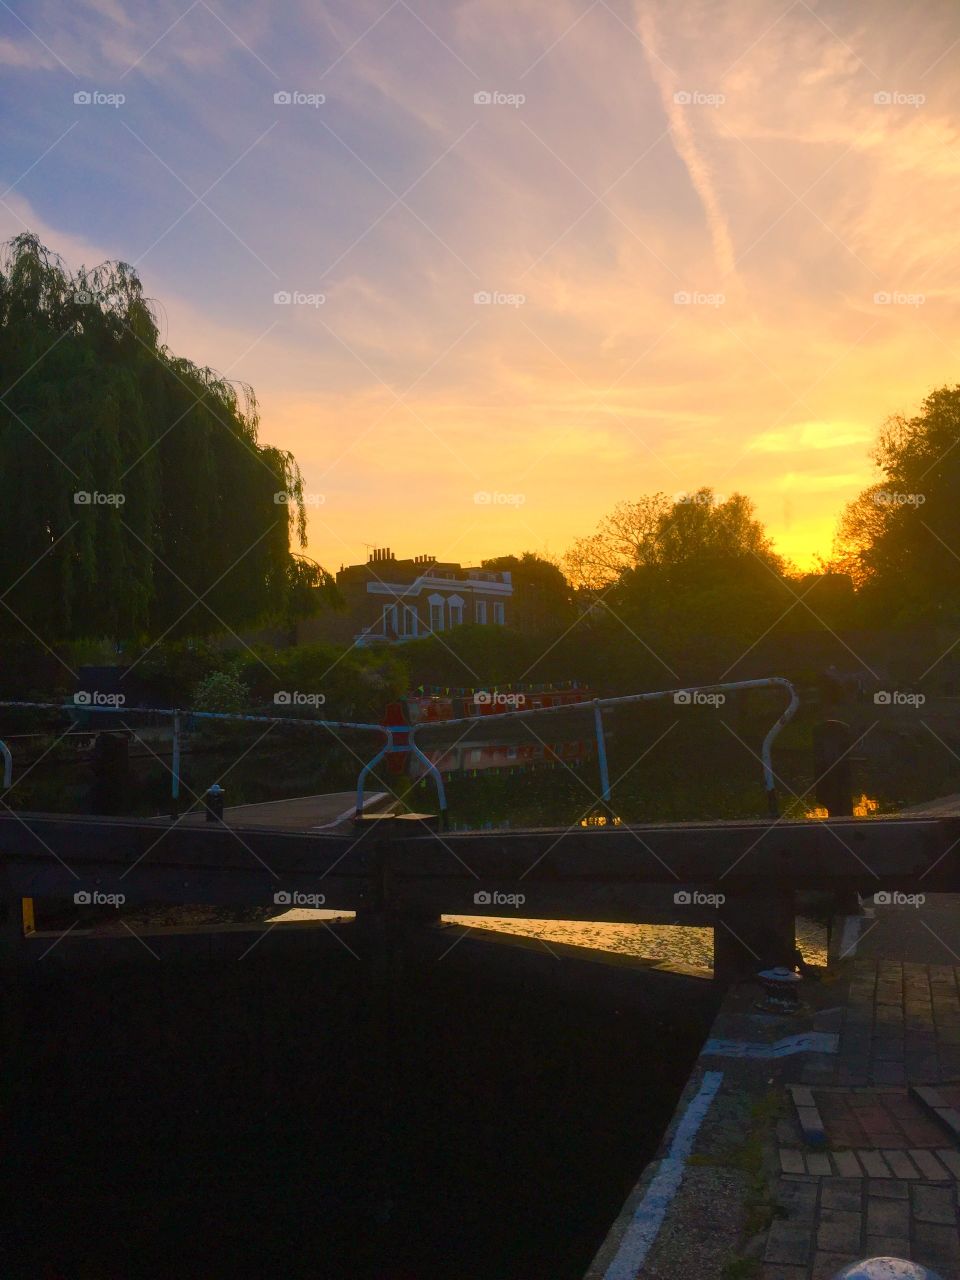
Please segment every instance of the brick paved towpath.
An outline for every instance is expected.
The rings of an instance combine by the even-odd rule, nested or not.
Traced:
[[[656,1159],[644,1173],[594,1260],[585,1280],[830,1280],[843,1265],[867,1256],[889,1254],[922,1263],[947,1280],[960,1280],[960,896],[931,895],[920,905],[866,901],[864,915],[834,928],[846,954],[804,983],[802,1012],[789,1017],[763,1011],[761,989],[749,981],[729,991]],[[711,1097],[696,1125],[689,1125],[706,1088]]]

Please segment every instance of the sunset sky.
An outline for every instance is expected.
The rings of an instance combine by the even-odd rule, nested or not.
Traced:
[[[837,513],[871,477],[870,443],[889,414],[914,411],[933,386],[960,381],[957,280],[960,263],[960,8],[954,2],[846,4],[753,0],[716,2],[351,0],[329,4],[235,0],[13,1],[0,7],[4,139],[0,235],[33,229],[74,268],[117,257],[137,265],[170,348],[257,389],[264,440],[295,451],[310,495],[310,552],[330,569],[366,558],[366,543],[462,561],[527,549],[558,556],[619,500],[710,486],[750,494],[780,549],[802,566],[829,549]],[[276,304],[279,291],[314,299]],[[74,102],[76,93],[126,100]]]

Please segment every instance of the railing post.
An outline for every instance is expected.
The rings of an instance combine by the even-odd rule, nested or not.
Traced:
[[[171,789],[171,819],[176,820],[179,812],[181,756],[181,717],[179,709],[175,709],[173,716],[172,730]]]
[[[601,798],[608,807],[611,796],[608,763],[602,717],[602,709],[598,701],[594,701],[594,716],[601,789]]]

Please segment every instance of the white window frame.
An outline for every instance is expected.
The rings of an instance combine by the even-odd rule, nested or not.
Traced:
[[[504,604],[498,600],[493,603],[493,620],[495,625],[505,625],[505,611]]]
[[[449,623],[451,629],[456,626],[462,625],[463,619],[464,599],[458,595],[450,596],[447,602]]]
[[[475,615],[477,624],[482,625],[487,625],[487,600],[477,600],[475,603]]]
[[[444,609],[445,597],[436,593],[428,596],[429,620],[429,630],[432,632],[442,632],[444,629]],[[438,621],[439,625],[435,625],[435,619]]]
[[[398,621],[398,609],[396,604],[383,605],[381,624],[381,629],[384,636],[388,635],[392,629],[393,634],[399,634]]]

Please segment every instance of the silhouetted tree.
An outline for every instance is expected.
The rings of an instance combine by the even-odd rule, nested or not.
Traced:
[[[158,343],[158,329],[135,271],[121,262],[71,274],[32,234],[12,239],[0,264],[0,441],[0,509],[5,514],[0,549],[0,635],[38,634],[48,643],[80,636],[132,637],[207,634],[316,606],[329,581],[322,569],[292,560],[289,535],[305,538],[301,474],[291,453],[258,443],[258,413],[254,393],[172,354]]]

